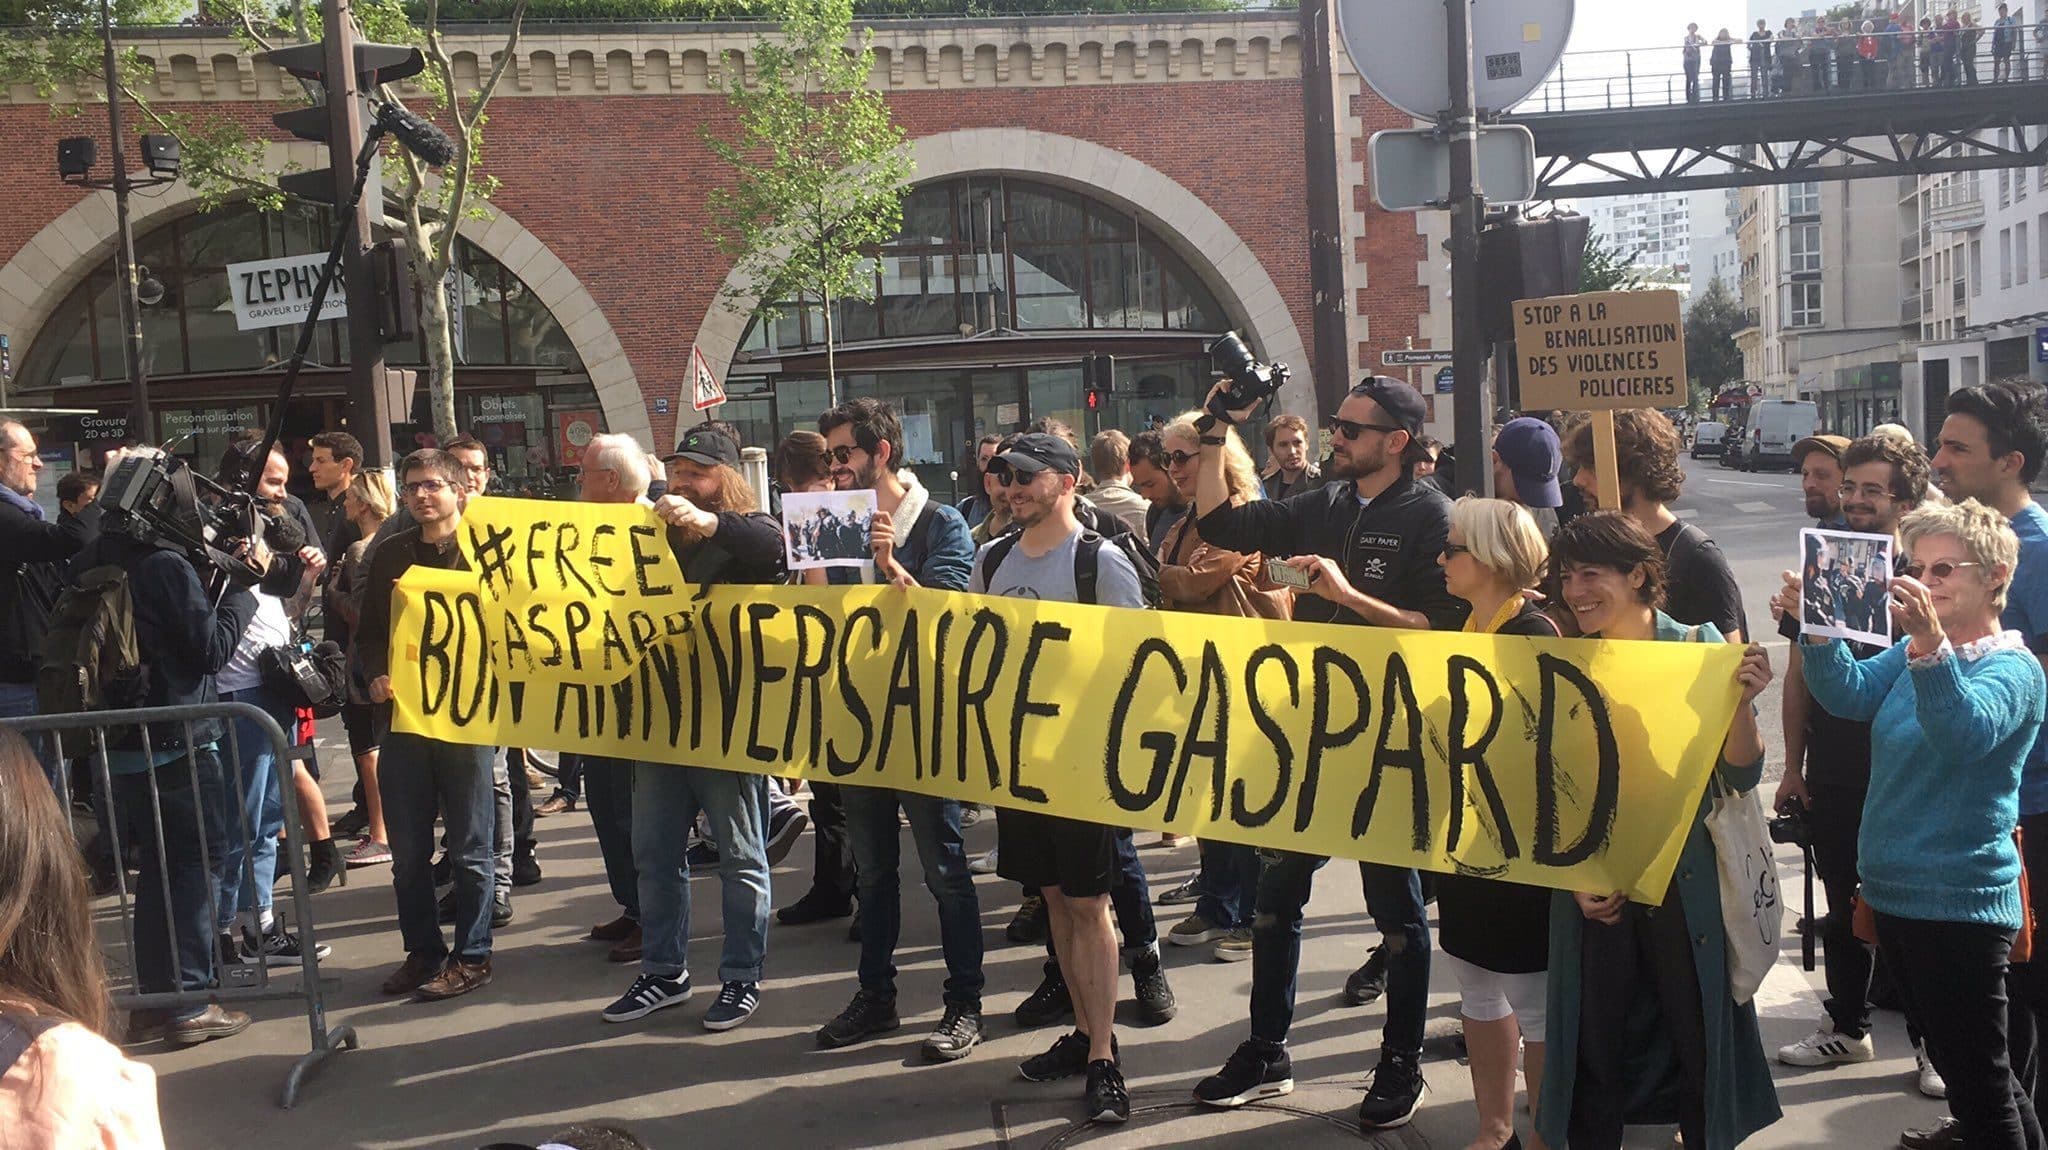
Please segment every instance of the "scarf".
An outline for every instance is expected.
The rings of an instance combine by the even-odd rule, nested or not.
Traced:
[[[0,486],[0,499],[15,506],[36,521],[47,521],[47,516],[42,506],[31,499],[7,487]]]

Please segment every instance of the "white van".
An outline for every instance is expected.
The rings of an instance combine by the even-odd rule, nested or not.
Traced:
[[[1792,448],[1801,440],[1819,432],[1820,424],[1816,403],[1805,400],[1760,400],[1751,405],[1740,445],[1739,465],[1742,470],[1755,471],[1765,468],[1790,468],[1792,464]]]
[[[1705,457],[1717,457],[1722,455],[1726,442],[1728,429],[1726,425],[1718,422],[1701,422],[1695,429],[1690,455],[1695,460]]]

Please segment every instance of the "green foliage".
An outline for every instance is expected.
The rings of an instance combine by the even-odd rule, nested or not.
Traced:
[[[832,300],[873,297],[871,250],[896,236],[901,224],[901,203],[912,173],[902,133],[881,94],[866,85],[872,68],[871,33],[851,34],[852,0],[780,0],[781,37],[760,39],[744,77],[729,73],[726,95],[739,117],[734,138],[705,134],[710,148],[733,168],[736,179],[709,195],[713,239],[758,293],[728,292],[726,306],[766,311],[787,298],[818,298],[825,306],[828,364],[832,356]]]
[[[1005,16],[1078,13],[1239,11],[1248,6],[1246,0],[858,0],[854,7],[858,16],[884,18]],[[536,0],[527,7],[528,19],[592,22],[627,21],[638,22],[711,21],[779,18],[777,0]],[[447,22],[482,22],[506,19],[515,0],[461,0],[442,5],[442,19]],[[426,0],[407,0],[410,11],[417,20],[426,7]]]
[[[1579,292],[1591,292],[1640,289],[1644,281],[1643,271],[1636,266],[1634,252],[1625,256],[1597,234],[1589,232],[1584,249]]]
[[[1696,388],[1704,388],[1709,399],[1727,385],[1743,377],[1743,360],[1734,338],[1745,322],[1742,309],[1723,281],[1717,278],[1687,307],[1684,330],[1688,373]]]

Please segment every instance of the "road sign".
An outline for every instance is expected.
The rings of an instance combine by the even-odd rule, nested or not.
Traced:
[[[1385,210],[1398,211],[1445,207],[1450,199],[1450,142],[1431,129],[1389,129],[1374,133],[1369,140],[1370,182],[1374,201]],[[1481,127],[1478,139],[1477,185],[1489,204],[1526,202],[1535,196],[1537,177],[1533,133],[1519,125]]]
[[[1360,73],[1379,95],[1401,110],[1431,121],[1451,107],[1446,17],[1443,0],[1335,0],[1340,35]],[[1534,92],[1560,59],[1572,26],[1575,0],[1471,0],[1472,78],[1477,108],[1501,112]]]
[[[1607,410],[1624,408],[1684,406],[1688,398],[1680,296],[1672,290],[1592,293],[1517,301],[1514,305],[1521,402],[1523,409]]]
[[[1454,378],[1453,368],[1447,366],[1440,369],[1435,376],[1435,393],[1440,394],[1449,394],[1453,392]]]
[[[703,411],[723,403],[726,399],[724,385],[711,370],[699,347],[693,345],[690,362],[691,391],[693,398],[693,410]]]
[[[1396,349],[1383,351],[1381,357],[1382,366],[1389,367],[1413,366],[1446,363],[1452,362],[1453,352],[1449,349]]]

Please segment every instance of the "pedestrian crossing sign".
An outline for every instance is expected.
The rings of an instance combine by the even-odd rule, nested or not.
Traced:
[[[700,348],[693,344],[690,362],[690,375],[694,410],[703,411],[722,403],[727,399],[722,381],[712,371]]]

